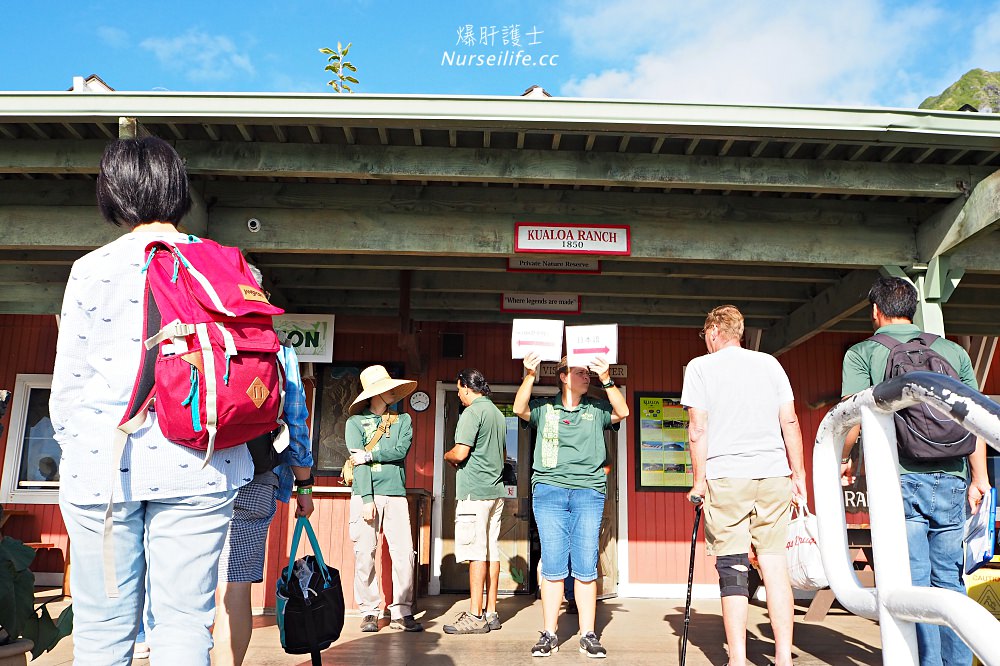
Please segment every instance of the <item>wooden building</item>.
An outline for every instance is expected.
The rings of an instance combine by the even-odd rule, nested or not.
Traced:
[[[465,366],[480,367],[494,387],[500,404],[509,403],[521,376],[520,362],[509,358],[512,318],[558,315],[569,324],[618,323],[619,370],[633,416],[608,443],[612,472],[601,568],[604,595],[682,597],[693,516],[679,484],[669,493],[643,483],[638,397],[679,394],[684,364],[705,350],[697,335],[708,309],[725,302],[738,305],[748,320],[747,344],[777,355],[791,378],[808,446],[829,404],[838,398],[844,349],[871,332],[865,293],[879,271],[913,277],[922,295],[919,317],[928,330],[946,332],[969,347],[986,393],[1000,393],[990,369],[1000,322],[1000,239],[994,230],[1000,215],[1000,116],[908,110],[730,106],[545,98],[260,94],[70,92],[0,94],[0,388],[13,391],[0,439],[4,456],[0,503],[29,512],[8,521],[5,533],[57,546],[39,556],[35,570],[61,575],[67,540],[56,503],[58,480],[37,470],[39,457],[57,455],[47,424],[47,386],[53,363],[60,300],[72,261],[120,233],[102,222],[95,204],[95,175],[103,146],[121,132],[149,133],[170,141],[186,160],[196,198],[185,229],[243,249],[263,273],[273,300],[294,315],[334,315],[332,362],[306,365],[318,475],[316,524],[329,561],[349,575],[354,560],[347,534],[347,495],[338,482],[342,451],[342,400],[352,389],[357,369],[376,361],[413,380],[430,397],[428,409],[412,412],[416,437],[407,464],[425,593],[462,589],[464,576],[451,559],[449,475],[440,457],[451,443],[457,409],[454,375]],[[531,436],[511,434],[503,588],[531,592],[537,556],[531,522],[528,478]],[[623,228],[629,244],[624,254],[519,253],[515,230],[519,223]],[[287,555],[289,515],[283,506],[272,527],[265,584],[255,592],[255,606],[273,606],[274,580]],[[574,311],[556,315],[514,313],[509,305],[530,296],[557,297]],[[713,567],[701,562],[695,594],[718,595]]]

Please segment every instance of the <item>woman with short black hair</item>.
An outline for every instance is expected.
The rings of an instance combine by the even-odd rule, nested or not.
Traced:
[[[74,612],[74,664],[83,665],[129,664],[145,600],[148,641],[157,662],[208,666],[219,555],[227,534],[235,491],[253,477],[253,464],[245,445],[216,451],[204,466],[201,452],[171,443],[160,431],[155,412],[128,440],[120,459],[114,459],[112,436],[129,403],[142,349],[145,277],[143,271],[145,248],[152,241],[163,240],[182,245],[199,240],[178,232],[177,225],[192,206],[183,161],[170,145],[156,137],[112,141],[102,157],[97,186],[98,208],[109,223],[129,229],[126,234],[77,260],[73,265],[63,301],[49,408],[60,450],[60,506],[70,539]],[[118,597],[107,596],[102,568],[105,509],[113,510],[109,544],[113,549]]]

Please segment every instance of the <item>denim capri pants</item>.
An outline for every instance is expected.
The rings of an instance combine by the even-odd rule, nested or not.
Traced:
[[[569,563],[571,559],[573,577],[583,583],[595,580],[598,574],[597,569],[600,529],[605,503],[605,495],[593,489],[581,488],[572,489],[539,483],[533,489],[533,511],[541,543],[541,555],[542,575],[546,580],[562,580],[570,574]]]

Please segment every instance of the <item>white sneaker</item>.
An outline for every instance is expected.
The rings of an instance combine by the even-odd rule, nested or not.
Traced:
[[[150,656],[150,649],[147,643],[136,643],[134,648],[133,655],[133,659],[148,659]]]

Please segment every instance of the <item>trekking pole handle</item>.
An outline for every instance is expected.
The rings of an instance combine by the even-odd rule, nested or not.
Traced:
[[[696,507],[701,505],[704,501],[704,497],[694,495],[689,498],[691,503],[695,505]]]

